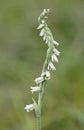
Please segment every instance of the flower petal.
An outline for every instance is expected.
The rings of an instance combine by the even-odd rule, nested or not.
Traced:
[[[50,72],[48,71],[44,72],[43,72],[41,76],[44,76],[45,78],[45,80],[49,80],[50,78]]]
[[[56,70],[56,69],[52,62],[49,62],[48,66],[48,70],[51,69],[52,70]]]
[[[55,55],[59,55],[61,53],[55,48],[54,47],[53,51]]]
[[[36,83],[37,84],[41,83],[44,79],[43,77],[39,77],[34,80]]]
[[[37,28],[37,29],[41,29],[44,25],[45,24],[40,24]]]
[[[55,54],[54,54],[51,56],[52,62],[57,62],[58,64],[58,60]]]
[[[34,108],[34,104],[29,104],[31,105],[26,105],[26,107],[24,109],[28,112],[32,111]]]
[[[44,34],[45,30],[43,28],[40,33],[40,36],[44,36]]]
[[[32,87],[31,85],[30,89],[31,87],[31,92],[34,93],[35,92],[39,92],[40,91],[40,87],[36,86],[37,87]]]
[[[53,44],[58,46],[60,44],[54,40],[53,39]]]

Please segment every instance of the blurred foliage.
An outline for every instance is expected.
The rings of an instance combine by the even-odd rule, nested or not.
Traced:
[[[84,53],[84,0],[53,0],[55,1],[49,0],[10,0],[0,0],[0,130],[35,130],[35,120],[34,113],[26,113],[24,110],[24,106],[28,103],[29,105],[32,101],[31,98],[32,96],[30,92],[30,86],[34,84],[34,79],[40,75],[43,63],[45,58],[46,52],[47,47],[39,36],[39,32],[36,29],[38,25],[37,19],[39,15],[44,8],[51,8],[51,13],[48,19],[48,24],[52,31],[54,35],[55,40],[57,40],[60,44],[59,49],[61,52],[59,59],[59,64],[57,64],[57,71],[51,73],[51,80],[47,84],[46,89],[46,93],[43,107],[42,116],[43,130],[84,130],[84,57],[83,59]]]

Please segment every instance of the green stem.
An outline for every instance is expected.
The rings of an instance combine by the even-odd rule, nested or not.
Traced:
[[[37,130],[41,130],[41,115],[36,115],[36,122]]]

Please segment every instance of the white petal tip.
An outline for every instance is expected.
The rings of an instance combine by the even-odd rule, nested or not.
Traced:
[[[53,43],[53,44],[58,46],[60,44],[54,40]]]

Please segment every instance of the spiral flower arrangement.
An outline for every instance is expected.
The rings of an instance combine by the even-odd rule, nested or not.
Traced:
[[[50,72],[56,70],[56,68],[54,64],[55,62],[58,63],[58,57],[60,53],[56,48],[56,46],[60,45],[59,44],[58,42],[54,40],[52,33],[48,26],[46,22],[47,16],[50,11],[50,9],[44,9],[43,11],[38,18],[39,27],[38,25],[37,29],[40,30],[40,35],[43,39],[43,40],[48,47],[46,56],[43,67],[41,75],[34,80],[36,84],[36,86],[32,86],[30,87],[30,91],[33,93],[31,94],[38,93],[38,98],[37,102],[33,97],[32,99],[33,103],[28,105],[26,105],[24,109],[28,112],[33,111],[34,109],[36,117],[37,130],[41,130],[42,129],[41,124],[41,116],[42,104],[45,90],[45,86],[47,81],[50,80],[51,76]]]

